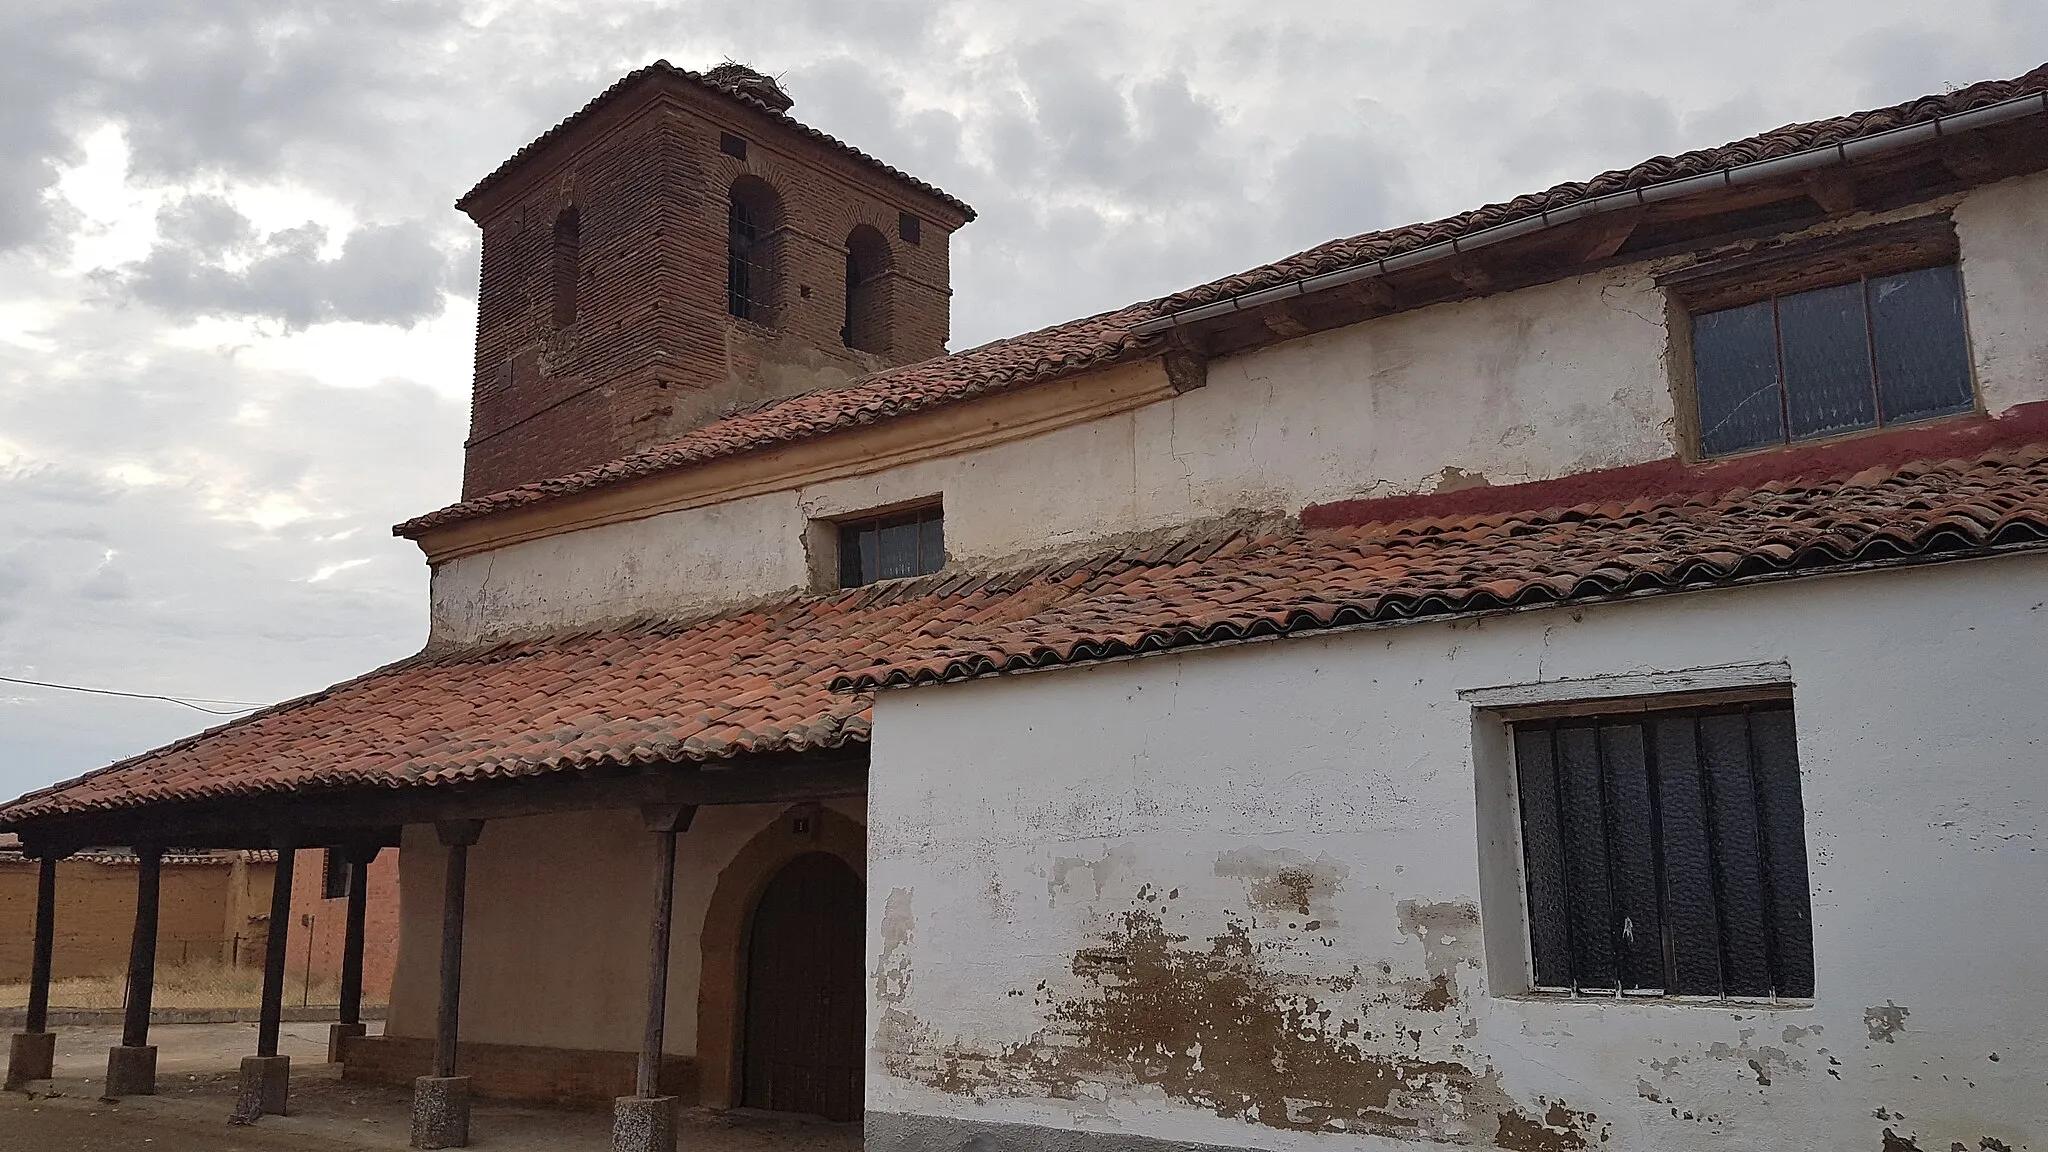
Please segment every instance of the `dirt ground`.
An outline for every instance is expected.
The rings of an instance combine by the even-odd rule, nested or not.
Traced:
[[[255,1127],[231,1127],[226,1122],[236,1100],[239,1059],[255,1050],[254,1024],[158,1025],[150,1031],[158,1050],[158,1095],[109,1102],[99,1099],[107,1048],[119,1040],[117,1028],[76,1028],[59,1030],[56,1080],[32,1086],[35,1094],[0,1093],[0,1152],[91,1150],[111,1152],[265,1152],[272,1149],[406,1149],[409,1137],[410,1091],[342,1082],[337,1066],[325,1064],[326,1024],[284,1024],[279,1051],[293,1058],[290,1115],[265,1118]],[[679,1145],[695,1152],[860,1152],[860,1125],[745,1111],[719,1112],[692,1108],[679,1115]],[[472,1107],[472,1147],[500,1152],[610,1152],[610,1114],[479,1101]]]

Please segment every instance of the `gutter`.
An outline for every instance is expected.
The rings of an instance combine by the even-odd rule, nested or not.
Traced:
[[[1421,266],[1597,215],[1643,207],[1713,189],[1737,187],[1849,164],[1930,141],[2048,112],[2048,92],[2039,92],[1833,144],[1587,199],[1377,260],[1306,277],[1139,322],[1132,327],[1133,334],[1150,335],[1200,321]]]

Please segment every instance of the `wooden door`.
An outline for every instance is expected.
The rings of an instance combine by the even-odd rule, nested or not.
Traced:
[[[863,884],[854,871],[835,855],[814,852],[792,860],[771,882],[756,909],[749,938],[741,1100],[746,1107],[815,1114],[839,1121],[859,1119],[863,1105],[864,943]]]

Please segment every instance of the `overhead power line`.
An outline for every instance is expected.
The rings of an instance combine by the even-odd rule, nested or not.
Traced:
[[[0,676],[0,682],[82,693],[139,699],[166,701],[212,715],[232,716],[256,710],[268,706],[262,703],[130,692]],[[205,707],[206,704],[229,705],[224,709]]]

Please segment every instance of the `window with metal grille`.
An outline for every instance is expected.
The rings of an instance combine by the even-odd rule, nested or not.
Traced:
[[[350,894],[351,872],[345,853],[331,848],[325,850],[323,855],[322,894],[323,899],[334,899],[346,897]]]
[[[939,571],[946,565],[942,510],[938,505],[879,517],[841,522],[839,552],[841,587],[852,588],[882,580],[915,576]]]
[[[1956,264],[1948,263],[1767,297],[1741,306],[1697,313],[1692,320],[1692,348],[1702,456],[1711,456],[1967,412],[1975,407],[1960,274]]]
[[[1521,722],[1513,725],[1534,986],[1540,993],[1805,999],[1813,994],[1814,965],[1800,785],[1791,703],[1775,702]]]
[[[768,326],[774,326],[775,279],[778,273],[777,237],[782,227],[781,201],[773,187],[757,177],[749,175],[739,177],[730,188],[728,222],[728,309],[732,316]]]

